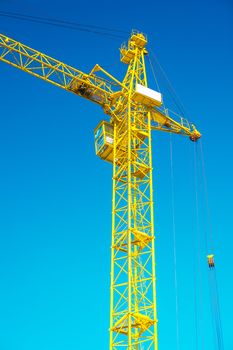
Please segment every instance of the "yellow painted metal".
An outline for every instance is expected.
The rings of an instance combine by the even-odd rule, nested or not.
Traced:
[[[110,118],[110,122],[102,121],[94,130],[96,150],[96,154],[103,159],[113,163],[112,229],[111,262],[110,313],[110,350],[158,350],[155,264],[153,191],[152,180],[152,148],[151,131],[155,130],[175,133],[190,137],[191,141],[196,141],[201,135],[193,124],[161,107],[156,106],[152,100],[147,99],[145,105],[139,94],[135,94],[137,84],[147,87],[145,60],[147,39],[144,34],[133,31],[127,45],[125,44],[120,48],[122,62],[128,65],[127,72],[123,81],[119,81],[98,65],[94,66],[90,74],[86,74],[76,69],[5,36],[0,33],[0,60],[73,93],[90,100],[102,106],[104,111]],[[95,75],[99,72],[105,75],[106,79]]]
[[[100,78],[93,74],[86,74],[70,66],[50,57],[12,39],[0,34],[0,60],[57,86],[81,96],[103,106],[105,103],[109,103],[109,98],[111,97],[112,89],[112,84],[103,79]]]
[[[125,92],[129,88],[123,85],[125,84],[114,77],[100,66],[96,65],[89,74],[84,73],[47,55],[44,54],[0,33],[0,60],[57,86],[94,102],[102,106],[105,113],[111,117],[112,125],[119,117],[118,110],[120,109],[125,98]],[[151,113],[153,124],[151,129],[181,134],[189,137],[195,141],[201,136],[193,124],[187,123],[183,124],[182,119],[178,115],[178,121],[170,116],[166,111],[156,108],[151,108]],[[147,41],[146,36],[141,33],[134,31],[128,42],[128,46],[123,45],[121,49],[121,56],[126,55],[129,59],[126,60],[128,65],[135,56],[135,43],[137,43],[144,54],[148,54],[145,48]],[[100,77],[95,74],[100,71],[108,78],[106,79]],[[130,52],[129,56],[126,52]]]
[[[95,129],[94,131],[95,141],[95,146],[96,154],[102,159],[108,161],[112,163],[113,161],[113,148],[114,134],[113,125],[105,121],[101,121]]]
[[[214,268],[215,266],[214,258],[214,254],[209,254],[211,255],[207,255],[207,259],[209,268]]]
[[[117,350],[124,349],[133,350],[151,349],[158,350],[157,330],[155,275],[154,238],[153,211],[152,169],[151,144],[151,115],[147,107],[133,99],[136,84],[147,86],[146,72],[144,59],[145,49],[140,40],[138,44],[134,33],[129,42],[129,46],[125,48],[124,54],[128,55],[127,50],[133,52],[124,81],[125,88],[118,104],[118,118],[114,122],[113,192],[113,211],[111,277],[111,303],[110,326],[110,350]],[[140,33],[140,39],[146,40]]]

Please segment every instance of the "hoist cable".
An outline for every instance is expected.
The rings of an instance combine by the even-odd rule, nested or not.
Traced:
[[[148,58],[150,65],[152,73],[154,79],[159,92],[161,93],[160,87],[157,79],[155,73],[154,68],[151,61],[150,57],[148,54]]]
[[[28,15],[12,12],[0,11],[0,16],[14,19],[23,21],[27,21],[42,24],[50,25],[58,27],[61,27],[74,30],[88,32],[99,35],[108,36],[112,38],[119,39],[125,38],[124,36],[119,34],[119,33],[123,33],[128,34],[128,32],[116,29],[109,28],[83,24],[75,22],[71,22],[63,20],[51,18],[43,17]]]
[[[198,294],[197,290],[198,278],[197,268],[196,259],[196,252],[197,246],[196,241],[194,235],[193,237],[193,245],[195,249],[193,250],[195,251],[193,261],[194,267],[193,265],[194,272],[193,277],[194,275],[194,317],[195,327],[195,331],[196,339],[195,337],[196,343],[196,350],[200,349],[199,348],[199,344],[198,339],[199,339],[199,335],[198,308]],[[195,199],[195,206],[196,226],[196,230],[198,229],[199,225],[197,201],[197,175],[196,162],[195,153],[194,155],[194,179]]]
[[[223,343],[223,338],[221,318],[219,301],[218,288],[216,274],[214,258],[213,241],[213,235],[211,219],[209,204],[207,187],[207,183],[205,167],[203,148],[202,142],[200,142],[200,159],[201,177],[202,185],[204,188],[204,203],[206,207],[207,221],[207,226],[205,230],[205,252],[207,256],[208,260],[209,270],[208,274],[209,278],[210,300],[212,312],[212,320],[215,337],[215,344],[217,350],[224,350]],[[198,142],[195,146],[198,147]]]
[[[220,308],[219,299],[218,288],[216,275],[216,271],[214,268],[213,275],[213,276],[215,288],[214,292],[215,296],[216,313],[216,317],[218,322],[218,333],[217,331],[218,337],[218,343],[219,349],[223,350],[223,340],[222,325],[220,313]]]
[[[171,200],[172,214],[172,218],[173,246],[173,250],[174,270],[174,275],[175,295],[176,315],[176,338],[177,350],[181,349],[180,348],[180,340],[179,319],[179,308],[178,291],[177,270],[177,262],[176,241],[176,235],[175,214],[175,200],[174,179],[173,158],[173,157],[172,136],[170,132],[170,164],[171,184]]]
[[[203,349],[205,348],[205,341],[203,332],[200,331],[202,328],[199,320],[202,320],[203,300],[202,288],[201,271],[201,243],[200,222],[199,207],[198,184],[198,166],[197,162],[198,156],[197,158],[198,152],[198,143],[196,143],[194,149],[194,178],[195,200],[195,205],[196,227],[196,255],[197,263],[194,262],[196,268],[195,269],[194,277],[196,292],[195,290],[196,305],[197,309],[196,310],[196,316],[198,312],[198,317],[196,319],[196,326],[199,333],[198,339],[200,339],[200,348]],[[197,348],[199,345],[197,339]],[[199,283],[199,288],[197,287]]]
[[[204,189],[205,203],[207,215],[207,227],[205,235],[206,243],[206,253],[208,258],[209,270],[209,283],[210,295],[212,310],[212,316],[213,327],[215,331],[216,345],[217,350],[224,350],[223,339],[222,325],[221,318],[220,309],[217,280],[215,263],[214,260],[214,245],[212,224],[209,203],[206,172],[205,165],[203,147],[201,140],[200,141],[200,150],[201,162],[202,176]],[[209,257],[212,257],[213,261],[213,265],[210,265],[209,261]]]
[[[186,117],[187,113],[183,105],[174,88],[165,71],[159,61],[157,57],[154,53],[152,49],[150,47],[150,51],[153,58],[161,73],[165,80],[167,84],[168,91],[176,106],[184,117],[185,115]]]
[[[218,291],[215,267],[210,269],[209,274],[209,278],[210,292],[212,308],[213,322],[213,327],[215,331],[215,335],[216,347],[217,350],[222,350],[224,349],[223,342],[222,323],[221,325],[220,309]]]
[[[203,148],[202,141],[201,139],[200,142],[200,150],[201,160],[202,172],[202,176],[204,187],[205,202],[207,214],[208,229],[206,232],[206,254],[213,253],[214,249],[213,236],[213,232],[211,216],[209,202],[207,185],[207,181],[205,165]]]

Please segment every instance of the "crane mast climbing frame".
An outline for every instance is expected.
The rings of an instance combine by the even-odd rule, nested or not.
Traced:
[[[160,94],[147,88],[147,77],[144,57],[147,53],[146,47],[147,39],[145,35],[134,31],[129,39],[128,44],[121,47],[121,61],[128,65],[128,70],[122,83],[98,65],[93,68],[89,75],[39,52],[12,39],[0,34],[0,60],[64,89],[98,104],[110,118],[110,122],[102,121],[95,130],[96,154],[113,165],[112,233],[111,260],[110,330],[110,350],[158,350],[157,325],[156,290],[154,236],[153,198],[152,177],[152,157],[151,130],[157,130],[181,134],[195,141],[201,136],[193,124],[177,121],[170,117],[167,110],[161,109],[162,101]],[[107,79],[96,75],[97,71],[103,73]]]

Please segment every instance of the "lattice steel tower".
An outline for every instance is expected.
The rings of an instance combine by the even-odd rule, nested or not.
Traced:
[[[139,102],[142,95],[135,93],[137,85],[147,87],[147,81],[144,57],[146,53],[145,46],[146,42],[145,37],[135,37],[129,41],[129,46],[121,49],[121,60],[129,65],[123,84],[125,85],[124,96],[119,102],[117,108],[119,120],[114,121],[113,183],[112,239],[111,286],[111,300],[110,349],[115,350],[127,348],[131,350],[152,349],[157,349],[157,328],[156,305],[155,270],[153,202],[152,175],[151,138],[151,117],[147,107]]]

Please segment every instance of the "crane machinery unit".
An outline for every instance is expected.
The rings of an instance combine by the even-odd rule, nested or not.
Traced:
[[[99,65],[95,65],[88,75],[80,71],[33,49],[4,35],[0,34],[0,60],[55,85],[100,105],[109,119],[99,123],[94,132],[96,154],[102,159],[113,164],[112,230],[111,261],[110,312],[110,350],[158,350],[155,261],[152,173],[152,148],[151,131],[156,130],[184,135],[195,141],[202,136],[195,126],[182,118],[175,120],[163,106],[162,95],[158,92],[148,88],[145,61],[147,39],[146,35],[137,31],[133,31],[127,43],[120,48],[120,61],[127,65],[127,72],[122,82],[110,74]]]

